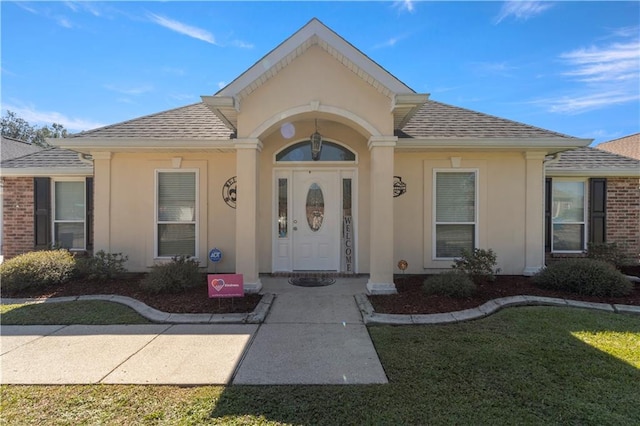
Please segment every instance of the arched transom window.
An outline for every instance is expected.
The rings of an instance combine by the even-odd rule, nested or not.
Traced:
[[[311,144],[308,140],[287,147],[278,153],[276,155],[276,162],[297,162],[312,161]],[[327,141],[323,141],[319,161],[326,161],[331,162],[342,161],[351,162],[355,161],[355,153],[344,147],[335,143]]]

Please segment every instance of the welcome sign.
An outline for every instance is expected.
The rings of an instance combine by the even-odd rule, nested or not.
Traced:
[[[208,274],[208,294],[209,298],[221,298],[244,297],[243,276],[242,274]]]

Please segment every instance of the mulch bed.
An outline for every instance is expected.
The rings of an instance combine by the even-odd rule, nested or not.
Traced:
[[[119,279],[102,283],[87,281],[75,280],[56,287],[49,288],[39,291],[29,290],[18,293],[6,293],[3,289],[2,297],[25,297],[32,298],[73,296],[99,294],[112,294],[126,296],[136,299],[154,308],[165,312],[176,313],[241,313],[252,312],[261,299],[261,295],[253,294],[248,294],[243,298],[221,298],[209,299],[206,278],[204,276],[202,285],[174,294],[151,294],[141,289],[139,284],[145,274],[128,273]]]
[[[498,276],[494,282],[489,282],[479,285],[477,294],[471,298],[459,299],[437,295],[427,296],[422,293],[421,287],[427,275],[409,275],[407,276],[396,276],[395,283],[399,294],[387,296],[368,296],[377,313],[410,314],[420,314],[443,313],[473,308],[477,307],[492,299],[511,296],[526,295],[551,297],[584,301],[615,304],[640,305],[640,284],[636,284],[633,291],[630,295],[622,297],[604,297],[583,296],[572,293],[540,289],[532,284],[532,278],[520,276]],[[640,276],[640,267],[625,268],[624,272],[630,275]]]
[[[609,298],[582,296],[576,294],[539,289],[533,285],[531,278],[519,276],[498,276],[496,281],[480,285],[477,293],[473,298],[459,299],[442,296],[425,296],[420,289],[426,275],[400,275],[394,280],[399,294],[383,296],[370,296],[369,298],[377,313],[414,314],[445,313],[477,307],[492,299],[509,296],[524,295],[543,296],[604,303],[634,305],[640,305],[640,284],[636,284],[633,293],[625,297]],[[104,283],[76,280],[57,287],[37,291],[31,290],[14,293],[8,293],[2,289],[2,297],[38,298],[87,295],[96,294],[113,294],[131,297],[161,311],[175,313],[244,313],[253,311],[261,299],[261,295],[247,294],[244,298],[224,299],[208,299],[206,278],[203,278],[202,285],[176,294],[151,294],[141,289],[139,284],[145,274],[127,273],[120,279]],[[623,270],[630,275],[640,276],[640,265]]]

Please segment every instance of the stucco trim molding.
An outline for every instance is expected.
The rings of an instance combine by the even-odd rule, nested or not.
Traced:
[[[263,143],[257,138],[245,138],[241,139],[236,139],[234,145],[235,150],[242,149],[254,149],[261,153],[263,147]]]
[[[368,141],[368,147],[370,150],[375,147],[396,147],[398,140],[397,136],[371,136]]]
[[[347,124],[355,125],[361,129],[361,133],[366,132],[366,136],[380,136],[382,135],[375,126],[363,118],[352,112],[335,106],[319,104],[316,100],[308,104],[298,106],[276,113],[254,129],[249,136],[250,139],[256,139],[260,137],[273,127],[282,122],[294,116],[311,113],[318,113],[325,114],[329,116],[340,117],[346,119]],[[346,120],[336,120],[344,123]]]

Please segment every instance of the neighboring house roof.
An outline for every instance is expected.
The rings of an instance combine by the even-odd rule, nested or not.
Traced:
[[[4,136],[1,137],[0,156],[0,161],[10,160],[11,159],[16,158],[42,150],[44,148],[37,145],[32,144],[16,139]]]
[[[590,177],[599,176],[603,177],[628,176],[635,176],[640,177],[640,161],[627,157],[589,147],[585,147],[563,152],[561,153],[559,159],[551,160],[546,163],[546,174],[550,176],[585,176]]]
[[[636,133],[625,137],[606,142],[601,143],[595,148],[602,150],[640,160],[640,133]]]
[[[93,174],[93,163],[89,160],[81,160],[79,154],[74,151],[52,147],[20,157],[4,161],[0,165],[2,176],[51,176],[62,175],[69,176],[78,175],[85,176]]]

